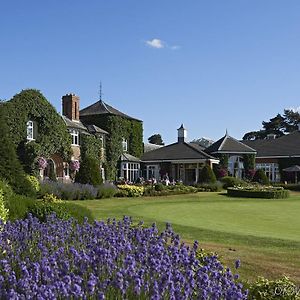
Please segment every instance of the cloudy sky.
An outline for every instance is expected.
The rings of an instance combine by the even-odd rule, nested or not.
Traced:
[[[169,0],[160,1],[132,0],[93,0],[85,1],[74,0],[30,1],[0,1],[0,99],[9,99],[21,90],[27,88],[38,88],[56,108],[61,112],[61,96],[72,91],[81,97],[81,109],[99,99],[99,82],[102,81],[103,99],[120,110],[144,121],[144,140],[154,133],[161,133],[164,140],[169,144],[177,139],[177,128],[183,123],[187,127],[189,140],[203,136],[217,140],[222,136],[227,128],[230,135],[240,139],[246,131],[259,129],[262,121],[272,117],[285,108],[300,107],[300,1],[268,0],[235,1],[231,0],[202,1],[198,0],[185,1]]]

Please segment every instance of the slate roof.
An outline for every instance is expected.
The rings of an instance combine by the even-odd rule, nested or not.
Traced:
[[[124,161],[133,162],[140,162],[142,161],[138,158],[134,156],[127,153],[123,153],[120,158],[120,160],[124,162]]]
[[[80,129],[86,131],[87,131],[87,129],[83,124],[81,121],[73,121],[66,117],[67,116],[62,116],[62,117],[64,121],[67,126],[67,127],[76,129]]]
[[[214,159],[216,158],[195,147],[194,146],[187,143],[175,143],[167,146],[162,147],[158,149],[144,153],[141,159],[141,160],[146,162],[149,161],[163,161],[161,160],[168,161],[176,160],[205,159]]]
[[[123,117],[128,119],[135,120],[142,122],[142,121],[127,115],[123,113],[111,106],[104,102],[105,101],[100,100],[89,106],[81,110],[80,111],[80,117],[82,116],[99,115],[103,115],[107,114],[119,116]]]
[[[295,131],[291,133],[275,139],[268,139],[248,141],[242,141],[244,144],[256,149],[257,153],[256,157],[281,157],[300,156],[300,131]]]
[[[227,153],[246,154],[252,153],[255,154],[256,150],[249,146],[235,139],[227,134],[226,135],[217,141],[207,148],[206,147],[205,152],[212,154],[220,153]]]
[[[93,134],[99,133],[104,134],[108,134],[106,135],[110,134],[106,131],[100,128],[95,125],[85,125],[88,131]]]
[[[148,143],[144,143],[144,153],[147,152],[155,150],[160,148],[164,146],[163,145],[159,145]]]

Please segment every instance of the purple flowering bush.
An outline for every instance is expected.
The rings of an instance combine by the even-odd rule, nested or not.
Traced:
[[[165,231],[160,234],[154,223],[151,228],[144,228],[141,224],[133,226],[131,219],[126,217],[121,221],[96,222],[92,224],[85,222],[81,225],[72,219],[62,221],[51,214],[43,224],[31,215],[28,219],[1,224],[0,239],[0,295],[5,299],[181,299],[247,299],[247,293],[242,289],[242,285],[235,281],[236,276],[232,274],[229,269],[225,269],[214,255],[203,257],[200,261],[197,257],[197,241],[192,248],[184,245],[168,224]]]
[[[37,161],[37,162],[39,169],[44,169],[46,168],[48,164],[47,160],[43,157],[39,157]]]

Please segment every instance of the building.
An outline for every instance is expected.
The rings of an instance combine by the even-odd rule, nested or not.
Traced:
[[[212,168],[213,164],[218,164],[219,160],[203,151],[202,148],[195,144],[186,142],[187,135],[187,131],[182,124],[178,131],[178,142],[150,151],[144,153],[141,159],[143,163],[143,175],[145,179],[149,180],[153,178],[157,180],[162,180],[167,174],[171,181],[172,180],[179,181],[188,184],[193,184],[198,182],[199,172],[204,165],[209,164]]]

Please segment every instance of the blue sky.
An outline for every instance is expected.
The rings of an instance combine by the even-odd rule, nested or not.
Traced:
[[[300,106],[300,1],[272,0],[240,0],[188,1],[166,0],[162,1],[130,0],[98,0],[82,1],[76,0],[20,1],[11,0],[0,2],[0,99],[9,99],[24,88],[38,88],[54,106],[61,112],[61,96],[72,91],[80,96],[82,108],[95,102],[98,98],[100,79],[103,86],[103,99],[111,105],[126,113],[144,121],[144,139],[155,133],[160,133],[167,144],[177,140],[177,129],[183,122],[188,130],[188,138],[208,137],[216,140],[222,136],[227,128],[230,135],[240,139],[247,131],[260,129],[262,120],[267,120],[287,108]]]

